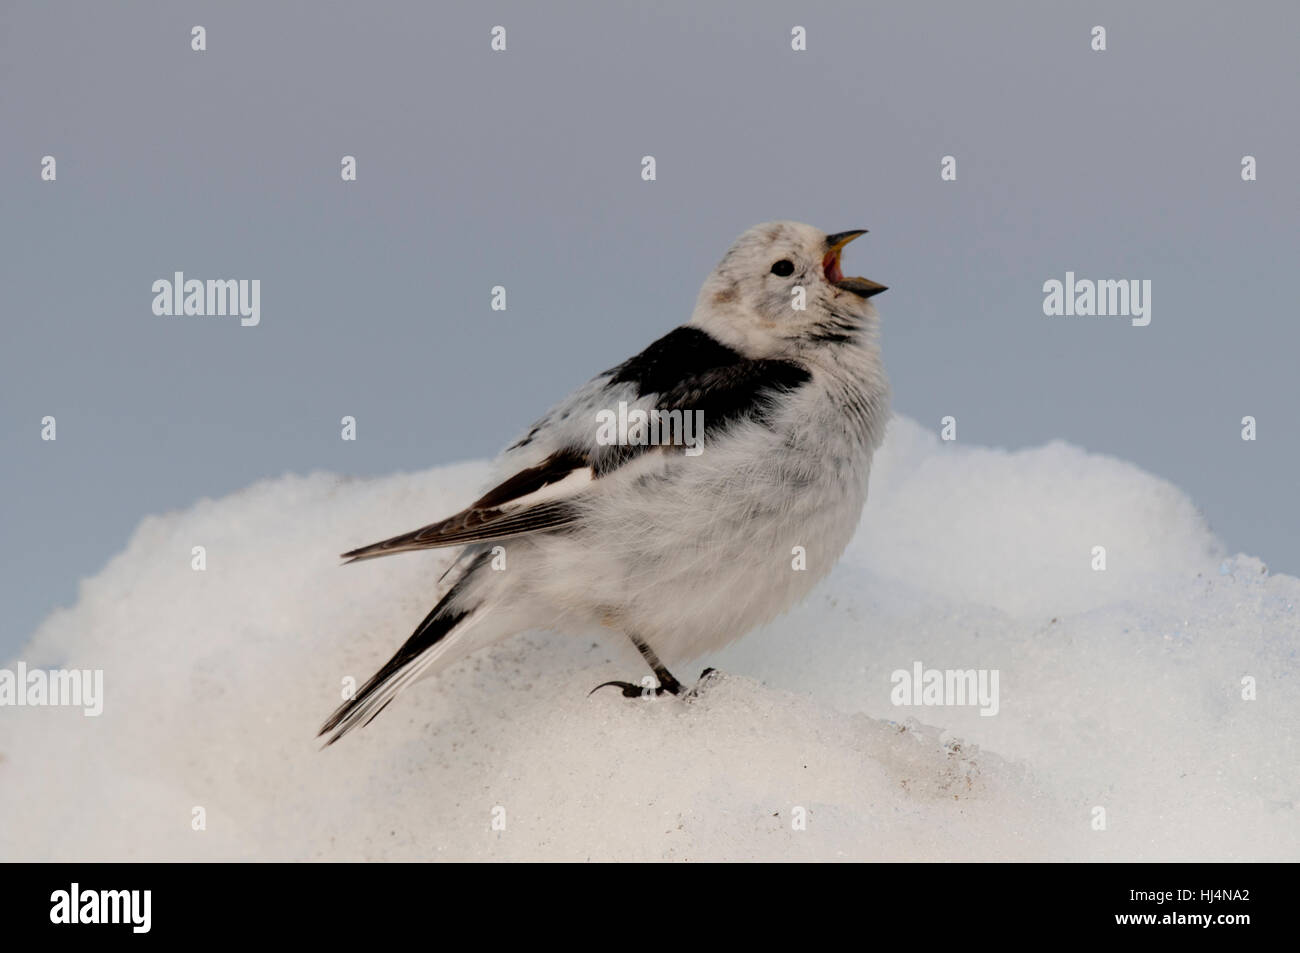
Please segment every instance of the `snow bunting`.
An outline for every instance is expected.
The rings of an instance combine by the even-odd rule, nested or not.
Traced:
[[[854,534],[865,501],[871,460],[886,431],[889,391],[878,345],[878,317],[870,299],[885,286],[841,273],[841,251],[864,230],[827,234],[804,223],[772,222],[746,230],[703,283],[691,320],[583,386],[537,421],[501,458],[504,479],[459,513],[420,529],[342,554],[350,561],[438,547],[466,547],[440,580],[441,597],[407,641],[321,728],[328,744],[375,717],[406,686],[505,636],[535,628],[575,631],[616,629],[632,640],[659,681],[653,692],[678,694],[683,688],[664,665],[717,649],[789,608],[828,572]],[[642,694],[639,684],[611,682],[630,696]]]

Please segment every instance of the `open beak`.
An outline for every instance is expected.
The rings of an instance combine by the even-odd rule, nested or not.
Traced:
[[[858,229],[827,235],[827,250],[823,262],[824,273],[827,281],[838,288],[849,291],[867,299],[888,289],[885,285],[860,277],[844,277],[840,267],[842,248],[858,237],[868,232],[864,229]]]

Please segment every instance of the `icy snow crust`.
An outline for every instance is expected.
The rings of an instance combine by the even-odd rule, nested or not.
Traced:
[[[104,670],[105,712],[96,719],[73,709],[0,707],[0,857],[11,859],[651,859],[1084,860],[1299,859],[1300,579],[1270,574],[1257,559],[1227,556],[1190,501],[1173,486],[1130,465],[1061,443],[1014,453],[944,444],[913,422],[898,417],[878,457],[866,514],[845,558],[804,604],[719,655],[676,668],[689,683],[707,663],[723,671],[693,699],[627,700],[612,690],[586,695],[601,680],[642,677],[641,660],[623,641],[535,631],[496,646],[407,691],[373,724],[322,752],[314,731],[339,701],[343,677],[366,678],[426,613],[448,552],[409,554],[340,569],[336,553],[451,513],[473,497],[489,474],[487,464],[465,464],[359,482],[321,473],[264,481],[230,497],[144,520],[124,551],[82,586],[76,606],[52,614],[13,663]],[[1000,708],[991,718],[974,707],[900,707],[890,703],[892,671],[925,668],[999,670]],[[207,547],[207,571],[190,569],[194,545]],[[1094,545],[1106,547],[1106,571],[1092,570]],[[1244,677],[1254,678],[1257,700],[1242,699]]]

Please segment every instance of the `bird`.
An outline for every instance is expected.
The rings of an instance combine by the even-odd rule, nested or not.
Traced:
[[[628,696],[682,695],[684,688],[667,667],[720,648],[792,607],[832,568],[853,536],[866,500],[871,461],[888,427],[890,391],[879,344],[880,319],[871,298],[888,289],[875,281],[842,275],[841,253],[864,229],[827,233],[803,223],[774,220],[743,232],[704,281],[690,319],[630,358],[593,378],[542,416],[499,456],[495,485],[461,511],[415,530],[343,553],[348,563],[432,548],[462,548],[439,580],[437,602],[393,656],[325,721],[318,734],[327,746],[376,716],[414,681],[445,669],[477,649],[528,629],[622,633],[639,650],[654,679],[606,682]],[[663,422],[658,442],[647,441],[643,416]],[[702,421],[702,431],[686,442],[688,421]]]

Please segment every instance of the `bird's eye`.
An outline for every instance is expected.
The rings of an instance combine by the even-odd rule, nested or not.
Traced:
[[[771,268],[772,273],[782,277],[788,276],[792,274],[794,270],[794,265],[789,259],[783,259],[774,263]]]

